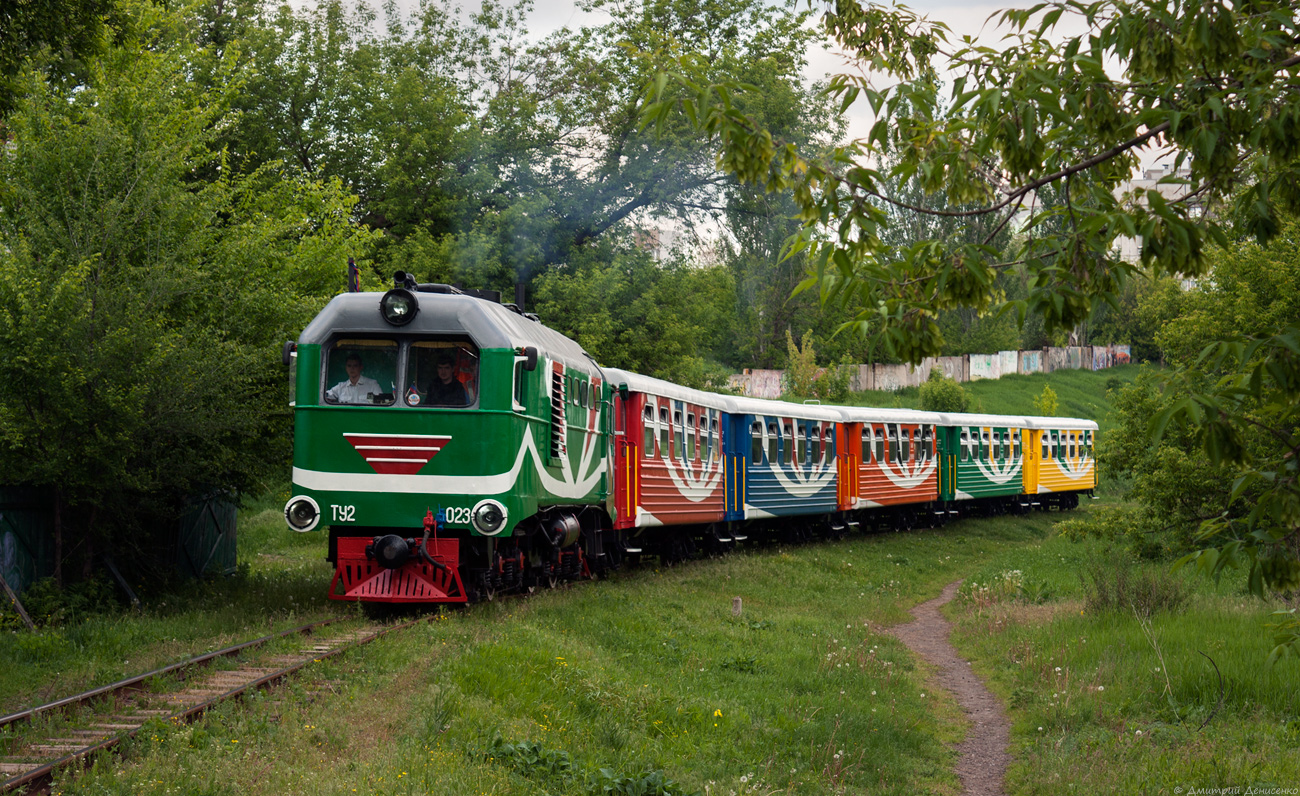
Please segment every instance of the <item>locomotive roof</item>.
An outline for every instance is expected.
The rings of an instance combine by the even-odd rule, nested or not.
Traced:
[[[731,412],[735,411],[733,397],[686,387],[659,379],[616,368],[602,369],[610,384],[616,388],[625,383],[630,391],[655,395]]]
[[[468,334],[480,348],[497,349],[536,346],[542,356],[592,371],[596,366],[581,346],[558,332],[494,302],[466,295],[422,292],[414,293],[419,303],[419,313],[405,326],[394,326],[384,321],[379,308],[383,292],[343,293],[333,298],[300,335],[299,344],[322,344],[337,334],[413,335]]]

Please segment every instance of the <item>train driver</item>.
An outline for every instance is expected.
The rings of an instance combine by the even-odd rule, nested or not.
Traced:
[[[347,355],[345,366],[348,378],[340,382],[326,392],[327,398],[335,402],[347,404],[366,404],[375,402],[375,397],[383,393],[376,379],[362,375],[363,366],[361,356],[354,351]]]
[[[453,406],[467,406],[469,402],[465,388],[461,381],[456,378],[456,367],[454,355],[449,354],[442,354],[437,358],[436,376],[430,385],[426,401],[430,405]]]

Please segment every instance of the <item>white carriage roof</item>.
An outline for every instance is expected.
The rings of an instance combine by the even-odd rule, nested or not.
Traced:
[[[995,415],[979,413],[955,413],[945,412],[939,414],[941,418],[940,424],[947,426],[1013,427],[1011,428],[1033,428],[1027,417],[1012,415]]]
[[[616,389],[625,384],[630,391],[655,395],[734,413],[733,397],[690,388],[655,378],[616,368],[602,368],[610,385]]]
[[[745,414],[843,422],[845,407],[804,404],[747,397],[737,397],[733,399],[736,412]]]
[[[1099,427],[1097,423],[1091,420],[1078,418],[1054,417],[1025,417],[1028,428],[1044,430],[1091,430],[1096,431]]]
[[[845,422],[858,423],[897,423],[942,424],[941,414],[927,411],[895,408],[867,407],[851,406],[853,407],[841,407],[844,415]]]

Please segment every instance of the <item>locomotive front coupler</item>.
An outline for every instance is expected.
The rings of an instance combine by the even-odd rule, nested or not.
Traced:
[[[427,547],[430,533],[436,529],[436,520],[430,510],[424,520],[424,533],[422,539],[418,541],[413,538],[405,538],[392,534],[374,537],[372,542],[364,548],[367,558],[376,562],[387,569],[399,569],[411,558],[412,551],[423,561],[439,570],[446,571],[447,567],[433,558],[427,551]]]

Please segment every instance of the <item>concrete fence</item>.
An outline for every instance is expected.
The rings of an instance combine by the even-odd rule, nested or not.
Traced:
[[[851,366],[850,388],[855,391],[893,391],[908,387],[916,387],[927,380],[932,369],[937,368],[945,375],[959,382],[966,382],[981,379],[995,379],[1012,374],[1048,373],[1065,369],[1082,369],[1099,370],[1130,362],[1130,345],[1114,345],[1110,346],[1089,346],[1017,351],[1003,351],[993,354],[974,354],[952,357],[925,358],[919,366],[903,365],[868,364]],[[775,399],[781,396],[783,370],[746,369],[741,374],[730,376],[730,386],[746,396]]]

